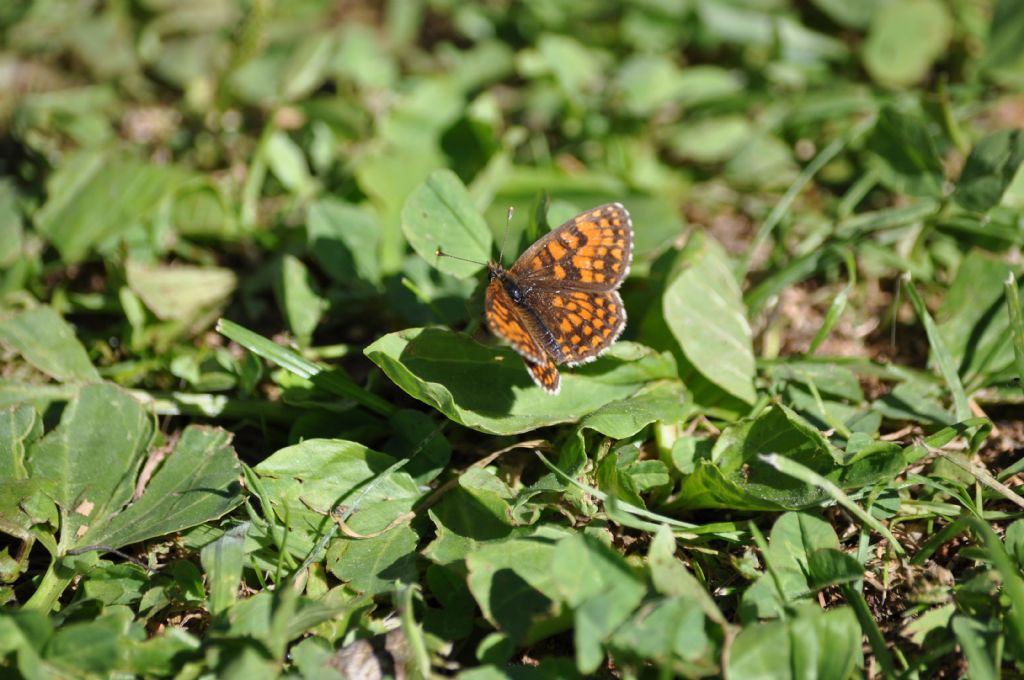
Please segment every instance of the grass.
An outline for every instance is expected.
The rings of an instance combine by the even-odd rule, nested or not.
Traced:
[[[381,676],[493,678],[652,677],[1017,677],[1024,673],[1024,462],[1024,315],[1019,297],[1024,226],[1024,6],[1014,0],[567,2],[408,0],[336,3],[324,0],[89,3],[33,0],[0,7],[0,675],[19,677],[360,677],[366,662]],[[534,240],[580,211],[616,200],[629,209],[635,227],[634,264],[621,290],[629,320],[623,337],[594,363],[562,370],[558,397],[536,388],[518,355],[485,330],[483,262],[502,255],[506,267]]]

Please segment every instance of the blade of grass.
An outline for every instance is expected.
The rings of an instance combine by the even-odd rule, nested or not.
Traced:
[[[909,274],[903,274],[903,281],[912,305],[925,330],[934,357],[941,373],[954,400],[955,416],[960,421],[968,420],[972,415],[968,400],[952,357],[947,349],[935,323],[928,311],[923,300],[911,282]]]
[[[777,470],[806,484],[816,486],[824,491],[843,507],[865,524],[879,533],[888,540],[897,554],[902,556],[907,553],[888,529],[882,523],[860,507],[833,483],[810,469],[795,461],[776,454],[759,454],[760,459]]]
[[[849,295],[856,285],[856,267],[852,253],[848,250],[844,250],[843,257],[847,271],[848,283],[834,299],[827,312],[821,326],[814,336],[806,353],[808,355],[812,355],[834,329],[846,307]]]
[[[1011,271],[1004,285],[1010,323],[1010,328],[1020,389],[1024,392],[1024,314],[1022,310],[1019,291],[1015,277]]]
[[[319,387],[357,403],[384,416],[391,416],[399,409],[380,397],[361,388],[342,374],[305,359],[291,350],[269,340],[231,321],[220,319],[217,324],[217,331],[226,337],[236,342],[255,354],[301,377],[312,381]]]

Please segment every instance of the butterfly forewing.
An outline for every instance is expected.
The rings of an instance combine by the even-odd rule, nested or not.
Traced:
[[[630,215],[620,203],[609,203],[582,213],[542,237],[523,253],[508,271],[525,288],[550,288],[558,290],[584,290],[607,291],[616,289],[628,273],[631,261],[633,235]]]
[[[499,279],[493,279],[487,287],[485,298],[485,316],[491,332],[504,339],[521,355],[529,361],[542,363],[548,361],[547,353],[536,338],[540,336],[538,330],[530,327],[535,325],[523,309],[512,301]]]

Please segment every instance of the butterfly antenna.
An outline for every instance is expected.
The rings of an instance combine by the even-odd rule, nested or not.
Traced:
[[[440,246],[438,246],[435,251],[435,257],[446,257],[471,263],[479,265],[486,266],[486,263],[478,262],[478,261],[457,256],[444,252]]]
[[[499,254],[498,263],[503,264],[503,253],[505,248],[514,211],[514,206],[509,206],[507,212],[507,219],[501,247]]]

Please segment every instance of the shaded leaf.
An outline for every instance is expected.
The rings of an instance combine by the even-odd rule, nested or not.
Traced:
[[[922,119],[899,111],[891,107],[886,107],[880,112],[874,129],[868,141],[868,148],[873,154],[869,159],[873,168],[880,174],[882,180],[894,190],[916,196],[940,198],[943,194],[944,173],[935,142]]]
[[[520,357],[512,350],[487,347],[464,335],[433,328],[412,328],[385,336],[366,348],[363,352],[400,387],[412,396],[432,406],[454,421],[485,432],[508,434],[528,431],[541,426],[574,421],[608,403],[632,396],[645,382],[673,377],[676,368],[670,357],[630,343],[619,342],[594,363],[562,373],[561,393],[555,397],[544,392],[532,382]]]
[[[978,212],[985,212],[998,204],[1017,173],[1024,158],[1024,136],[1020,130],[1002,130],[984,137],[972,148],[960,176],[957,187],[952,196],[954,200],[966,209]]]

